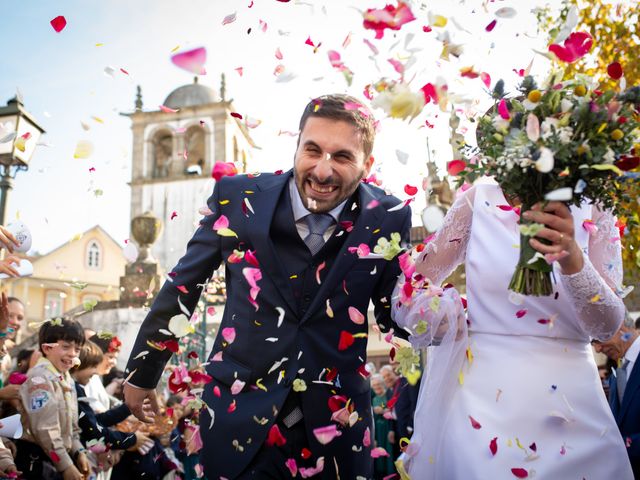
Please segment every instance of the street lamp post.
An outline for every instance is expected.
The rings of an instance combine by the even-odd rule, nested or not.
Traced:
[[[27,170],[29,162],[32,156],[39,138],[45,131],[36,121],[30,113],[25,110],[22,100],[16,96],[8,101],[6,107],[0,107],[0,226],[5,224],[9,192],[13,187],[15,177],[20,170]]]

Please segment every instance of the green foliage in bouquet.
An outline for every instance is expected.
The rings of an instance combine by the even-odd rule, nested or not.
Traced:
[[[619,177],[626,171],[637,167],[640,162],[640,145],[636,143],[640,135],[640,87],[634,87],[622,93],[611,90],[599,91],[590,77],[578,75],[571,80],[562,80],[563,71],[552,73],[543,86],[539,88],[532,76],[526,76],[518,89],[520,94],[515,98],[506,98],[501,81],[494,90],[495,105],[479,121],[477,133],[479,150],[478,161],[470,164],[459,176],[459,183],[470,182],[483,175],[493,176],[508,198],[520,198],[523,213],[539,202],[555,200],[578,206],[587,201],[616,212],[619,203],[631,200]],[[519,264],[508,288],[529,295],[548,295],[552,293],[550,274],[552,266],[529,245],[528,238],[536,233],[538,227],[527,224],[521,217],[521,248]]]

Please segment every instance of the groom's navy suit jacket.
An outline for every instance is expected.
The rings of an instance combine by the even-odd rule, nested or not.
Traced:
[[[619,401],[616,379],[613,375],[610,378],[609,402],[615,418],[625,443],[630,444],[627,448],[635,479],[640,479],[640,366],[638,366],[639,357],[629,375],[622,402]]]
[[[260,448],[293,386],[303,386],[299,398],[313,463],[321,456],[332,469],[335,461],[342,479],[372,476],[371,447],[364,440],[367,428],[373,439],[369,383],[365,370],[368,325],[349,313],[350,306],[366,316],[370,300],[374,303],[376,321],[384,333],[395,327],[390,318],[391,294],[400,271],[398,259],[360,259],[348,249],[364,243],[373,248],[381,237],[389,239],[393,232],[400,233],[404,243],[408,242],[411,214],[408,206],[388,212],[401,201],[368,184],[361,184],[345,206],[336,229],[321,251],[313,257],[296,231],[289,196],[288,182],[293,174],[289,173],[224,177],[216,185],[207,203],[213,214],[204,218],[187,247],[186,252],[158,294],[139,332],[127,367],[132,385],[147,388],[155,387],[171,354],[149,347],[147,340],[162,341],[171,338],[159,331],[166,328],[170,318],[180,313],[179,299],[190,311],[194,309],[201,292],[200,287],[218,266],[225,260],[227,299],[219,331],[235,329],[235,339],[229,343],[218,333],[205,370],[214,380],[205,386],[203,396],[208,408],[202,410],[200,423],[204,446],[200,456],[208,478],[234,478],[243,471]],[[334,424],[328,400],[338,394],[356,410],[358,418],[353,426],[340,426],[341,435],[324,445],[318,441],[312,430]],[[235,264],[226,261],[234,249],[255,251],[262,277],[258,282],[257,310],[250,300],[248,283],[242,269],[254,267],[245,260]],[[222,236],[212,229],[222,215],[228,219],[230,228],[237,236]],[[232,394],[233,382],[241,392]]]

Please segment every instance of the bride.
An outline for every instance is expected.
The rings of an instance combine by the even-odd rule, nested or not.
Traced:
[[[615,292],[622,279],[620,236],[612,214],[591,205],[569,208],[559,201],[537,206],[525,214],[530,220],[546,225],[530,243],[537,251],[554,256],[554,293],[548,297],[526,297],[507,290],[519,253],[518,214],[496,184],[478,184],[461,194],[448,213],[442,227],[412,264],[407,255],[393,301],[395,321],[413,334],[410,339],[415,348],[429,347],[428,367],[422,381],[412,440],[398,463],[414,480],[437,479],[496,479],[527,478],[552,479],[633,479],[625,447],[602,389],[590,341],[611,338],[624,318],[624,305]],[[456,289],[439,289],[440,284],[460,263],[465,262],[468,317],[465,321]]]

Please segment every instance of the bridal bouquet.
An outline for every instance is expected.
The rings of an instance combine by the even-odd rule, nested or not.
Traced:
[[[619,175],[638,166],[640,157],[640,85],[620,93],[612,90],[600,91],[589,76],[577,76],[570,80],[562,80],[562,71],[552,74],[543,87],[539,87],[531,76],[525,77],[518,89],[521,95],[516,98],[506,98],[503,91],[503,83],[499,82],[494,90],[495,106],[479,120],[477,134],[479,150],[478,162],[468,164],[459,175],[459,183],[471,182],[481,175],[493,176],[502,189],[507,198],[520,198],[523,213],[538,202],[561,201],[578,206],[585,201],[615,210],[620,201],[629,199]],[[528,237],[535,236],[543,225],[528,222],[521,216],[520,223],[521,242],[519,261],[508,288],[518,293],[539,296],[552,294],[551,274],[553,259],[544,256],[529,245]]]

